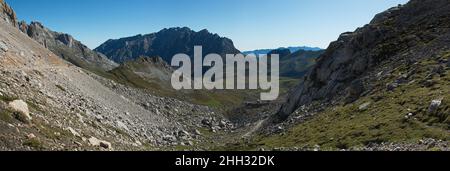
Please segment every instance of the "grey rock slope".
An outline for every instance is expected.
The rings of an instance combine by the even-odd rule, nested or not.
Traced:
[[[391,68],[406,63],[413,63],[419,59],[428,58],[445,51],[449,49],[448,45],[450,36],[450,4],[448,0],[412,0],[408,4],[390,9],[376,16],[371,23],[355,31],[342,34],[337,41],[331,43],[324,55],[320,57],[317,63],[299,86],[291,94],[287,102],[281,109],[278,115],[281,119],[288,117],[291,113],[301,106],[309,104],[314,101],[319,101],[331,103],[335,102],[344,101],[350,102],[361,95],[361,94],[370,90],[374,82],[370,80],[369,74],[376,75],[375,71],[382,72],[381,64],[385,67]]]
[[[75,40],[72,36],[68,34],[55,32],[45,27],[39,22],[33,22],[28,25],[24,22],[20,22],[19,25],[20,30],[36,41],[56,54],[62,58],[80,67],[90,70],[100,70],[106,71],[114,68],[118,65],[107,58],[107,57],[100,53],[93,51],[79,41]]]
[[[151,147],[156,148],[182,144],[192,144],[191,141],[198,141],[199,136],[193,136],[196,129],[202,128],[201,121],[206,118],[222,118],[207,107],[191,104],[173,99],[154,96],[144,90],[127,87],[93,74],[66,62],[53,53],[22,33],[18,29],[8,25],[3,20],[0,24],[0,40],[7,50],[1,50],[0,57],[0,120],[0,150],[109,150],[111,146],[116,150],[147,150]],[[14,113],[7,108],[7,104],[17,99],[25,101],[28,105],[33,120],[29,123],[35,126],[24,126],[20,119],[15,117]],[[93,137],[108,142],[108,148],[100,147],[87,141]]]
[[[204,127],[201,122],[206,119],[219,121],[223,118],[207,107],[196,105],[173,99],[154,96],[144,90],[127,87],[68,63],[36,41],[24,34],[18,28],[3,20],[0,23],[0,150],[152,150],[170,146],[183,145],[192,145],[203,138],[195,134],[195,130]],[[29,109],[30,118],[22,118],[9,104],[17,100],[21,101],[23,106]],[[76,46],[77,43],[69,38],[59,38],[68,46]]]
[[[217,34],[213,34],[206,30],[202,30],[197,32],[185,27],[183,28],[174,28],[164,29],[156,33],[141,35],[113,40],[108,40],[94,50],[104,54],[117,63],[122,63],[127,61],[134,60],[141,56],[161,56],[166,62],[170,63],[172,58],[175,54],[182,53],[189,54],[192,58],[193,54],[194,46],[199,45],[203,45],[203,54],[216,53],[221,55],[230,54],[235,54],[240,52],[234,46],[232,41],[227,38],[221,37]]]

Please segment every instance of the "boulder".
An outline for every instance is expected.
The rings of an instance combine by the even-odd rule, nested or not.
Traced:
[[[29,139],[33,139],[37,137],[32,133],[28,134],[27,137]]]
[[[208,126],[212,126],[212,124],[211,120],[207,119],[203,119],[201,122],[203,125]]]
[[[221,122],[220,120],[219,127],[224,128],[228,127],[227,126],[227,122],[226,122],[222,120]]]
[[[387,84],[386,87],[388,91],[393,91],[400,86],[399,85],[398,83],[389,83],[391,84]]]
[[[112,147],[111,143],[108,142],[103,140],[100,140],[94,137],[92,137],[88,139],[89,144],[92,146],[96,146],[101,147],[107,149],[111,149]]]
[[[30,114],[27,103],[22,100],[15,100],[9,103],[9,107],[15,112],[17,119],[25,123],[30,123],[32,119],[32,118],[30,115]]]
[[[0,41],[0,50],[4,52],[7,52],[9,50],[7,45],[2,41]]]
[[[112,147],[111,143],[110,143],[106,141],[100,141],[100,147],[102,147],[106,149],[111,149]]]
[[[77,137],[81,137],[81,136],[77,131],[70,127],[68,127],[67,130],[73,135]]]
[[[437,99],[439,100],[432,100],[432,101],[429,107],[428,111],[431,115],[432,114],[436,113],[442,103],[442,99]]]
[[[202,135],[200,131],[196,129],[195,131],[195,135]]]
[[[121,121],[117,121],[117,124],[118,128],[126,131],[129,131],[129,129],[126,125],[126,124]]]
[[[368,103],[365,103],[359,106],[359,110],[361,111],[365,111],[370,107],[371,103],[370,102],[366,102]]]
[[[167,135],[163,137],[163,140],[169,142],[170,143],[178,141],[176,140],[178,139],[174,136],[171,135]]]

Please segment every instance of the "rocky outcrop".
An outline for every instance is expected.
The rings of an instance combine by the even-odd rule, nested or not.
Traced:
[[[32,118],[30,115],[29,109],[27,103],[22,100],[15,100],[9,103],[9,107],[14,111],[15,111],[17,116],[16,117],[23,122],[27,123],[31,122]]]
[[[15,27],[17,27],[18,24],[15,12],[13,10],[9,5],[4,2],[4,0],[0,0],[0,19],[4,21],[9,24],[10,24]]]
[[[175,54],[182,53],[189,54],[192,58],[194,51],[194,46],[199,45],[203,46],[203,54],[216,53],[222,55],[240,53],[234,46],[233,43],[230,39],[222,37],[216,34],[213,34],[206,30],[203,30],[196,32],[186,27],[182,28],[176,28],[164,29],[156,33],[141,35],[114,40],[108,40],[97,48],[94,50],[104,54],[117,63],[121,63],[139,58],[141,56],[161,56],[166,62],[170,63],[172,58]]]
[[[370,77],[376,71],[381,71],[381,64],[387,68],[406,63],[413,63],[419,59],[426,58],[439,54],[449,49],[450,21],[450,3],[446,0],[411,0],[408,4],[392,8],[376,16],[371,23],[353,32],[343,33],[337,41],[331,43],[327,50],[319,59],[317,63],[311,70],[304,80],[291,94],[287,102],[283,106],[277,116],[280,119],[285,119],[298,108],[304,105],[308,105],[314,101],[319,101],[327,103],[350,102],[365,92],[370,91],[373,82]]]
[[[90,70],[102,70],[106,71],[114,68],[118,65],[106,58],[107,57],[100,53],[93,51],[86,46],[80,42],[76,40],[70,35],[64,33],[60,33],[52,31],[45,27],[39,22],[33,22],[28,25],[24,22],[19,22],[19,29],[30,37],[62,58],[82,68]]]

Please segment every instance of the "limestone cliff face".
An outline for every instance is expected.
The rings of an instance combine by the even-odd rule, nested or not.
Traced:
[[[0,19],[4,21],[6,21],[6,23],[8,23],[14,26],[15,27],[17,27],[18,24],[15,12],[13,10],[9,5],[4,2],[4,0],[0,0]]]
[[[14,11],[4,0],[0,0],[0,19],[6,23],[10,24],[21,31],[26,34],[30,37],[62,58],[78,66],[86,69],[95,70],[110,70],[118,66],[117,64],[108,59],[102,54],[91,50],[80,42],[76,40],[71,36],[67,34],[55,32],[50,30],[42,25],[43,24],[37,22],[33,22],[28,25],[25,21],[18,22],[16,15]]]
[[[400,62],[410,62],[416,59],[429,57],[440,52],[447,50],[449,45],[448,41],[450,33],[450,1],[446,0],[411,0],[408,4],[392,8],[376,16],[371,23],[353,32],[343,33],[337,41],[331,43],[326,52],[322,55],[301,84],[292,92],[288,100],[281,108],[278,117],[282,119],[286,118],[299,107],[310,104],[315,101],[319,101],[328,103],[345,102],[350,102],[358,98],[362,94],[370,90],[373,83],[368,77],[376,71],[380,71],[382,63],[389,67],[393,67]]]
[[[170,63],[172,58],[175,54],[182,53],[187,54],[193,57],[194,50],[194,46],[200,45],[203,46],[203,54],[216,53],[220,55],[231,54],[235,54],[240,52],[234,46],[232,40],[220,36],[216,34],[213,34],[206,30],[203,30],[196,32],[186,27],[181,28],[174,28],[164,29],[156,33],[141,35],[113,40],[109,40],[98,47],[95,50],[104,54],[117,63],[122,63],[134,60],[142,56],[159,56],[167,62]]]

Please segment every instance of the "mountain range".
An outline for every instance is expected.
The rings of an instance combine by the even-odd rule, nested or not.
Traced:
[[[13,9],[0,0],[0,150],[15,150],[19,151],[40,150],[72,151],[151,150],[232,150],[333,151],[338,150],[387,151],[431,151],[450,150],[450,46],[450,2],[446,0],[412,0],[405,5],[399,5],[379,14],[369,23],[351,32],[342,33],[326,50],[285,48],[268,50],[264,54],[279,54],[282,79],[285,94],[275,101],[267,102],[257,101],[253,96],[260,91],[204,91],[200,90],[176,91],[170,88],[168,80],[173,69],[168,64],[175,53],[193,54],[193,45],[203,45],[203,53],[239,53],[231,40],[205,30],[197,32],[185,27],[164,29],[159,32],[114,40],[109,40],[94,50],[88,48],[68,34],[52,31],[36,21],[31,23],[19,22]]]
[[[183,53],[188,55],[193,58],[194,53],[193,46],[202,46],[203,50],[203,54],[215,53],[223,56],[226,54],[236,54],[241,52],[235,48],[231,39],[221,37],[217,34],[212,34],[206,29],[196,32],[186,27],[180,28],[172,28],[164,29],[158,32],[144,35],[138,35],[131,37],[123,38],[115,40],[108,40],[94,50],[106,55],[112,60],[118,63],[122,63],[127,61],[134,60],[141,56],[159,56],[168,63],[170,63],[173,56],[179,53]]]
[[[250,54],[254,54],[258,55],[263,54],[263,55],[267,54],[272,51],[274,50],[283,49],[287,49],[292,53],[296,52],[300,50],[309,51],[319,51],[323,50],[323,49],[316,47],[301,46],[298,46],[294,47],[282,47],[275,49],[262,49],[247,51],[241,52],[246,55]]]

